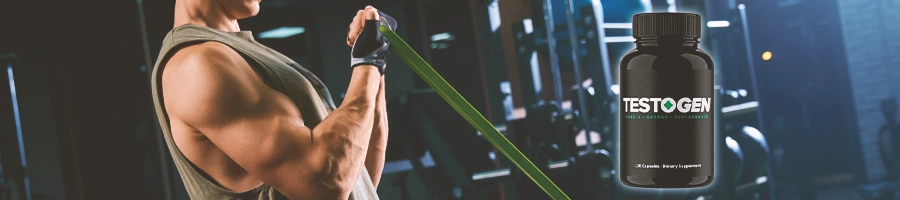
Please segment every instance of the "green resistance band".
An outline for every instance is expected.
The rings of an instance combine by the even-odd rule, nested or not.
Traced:
[[[385,37],[391,42],[390,51],[394,53],[407,64],[423,79],[446,101],[473,126],[485,136],[492,144],[496,148],[519,168],[544,191],[551,197],[556,200],[566,200],[571,199],[561,190],[524,155],[468,102],[401,38],[387,27],[381,26],[380,30]]]

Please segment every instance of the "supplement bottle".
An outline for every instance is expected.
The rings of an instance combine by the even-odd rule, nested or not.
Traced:
[[[698,48],[699,39],[701,35],[701,20],[699,14],[687,13],[644,13],[633,16],[633,36],[636,40],[636,48],[625,55],[620,66],[620,179],[626,186],[649,188],[686,188],[707,186],[712,183],[714,171],[714,145],[713,62],[707,54]]]

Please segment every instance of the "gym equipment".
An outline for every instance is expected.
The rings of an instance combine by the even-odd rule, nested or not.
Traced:
[[[579,123],[582,128],[600,133],[606,141],[614,141],[617,119],[613,116],[617,109],[615,95],[611,89],[614,81],[613,66],[610,62],[610,57],[619,57],[634,46],[632,37],[618,35],[629,34],[631,14],[649,10],[639,1],[620,2],[608,0],[609,6],[605,7],[601,1],[585,0],[550,1],[532,1],[532,18],[512,23],[514,47],[517,60],[525,106],[539,103],[541,91],[549,87],[541,85],[541,76],[536,56],[540,54],[548,55],[548,63],[553,81],[554,101],[562,103],[562,91],[567,90],[569,82],[564,90],[559,80],[576,82],[571,99],[572,110],[576,110],[580,115]],[[564,79],[560,77],[561,70],[577,71],[574,78]],[[611,45],[619,45],[612,49],[607,48]],[[610,144],[607,148],[614,149],[614,144]],[[586,150],[594,147],[585,145]],[[611,12],[605,13],[604,8]],[[608,38],[609,34],[615,35]]]
[[[724,98],[731,106],[723,107],[722,111],[726,130],[733,139],[739,143],[744,157],[744,164],[742,174],[738,181],[733,181],[737,186],[726,186],[728,191],[733,195],[741,195],[747,193],[755,193],[759,188],[762,195],[770,199],[775,199],[773,184],[768,184],[773,175],[769,162],[769,149],[764,136],[756,128],[748,126],[740,127],[749,121],[761,129],[765,128],[762,112],[759,108],[759,91],[756,72],[753,68],[754,62],[747,19],[746,8],[744,4],[738,4],[737,9],[737,16],[735,16],[734,8],[725,9],[721,10],[728,10],[728,14],[724,14],[724,19],[733,18],[740,19],[739,26],[723,29],[722,33],[725,39],[719,42],[729,46],[744,47],[729,50],[733,51],[745,51],[745,63],[733,63],[729,65],[739,66],[744,65],[747,69],[725,69],[725,74],[745,76],[749,74],[745,79],[749,79],[749,91],[752,95],[747,96],[748,90],[743,89],[729,90],[723,90],[723,97],[730,95],[731,99]],[[728,34],[736,33],[737,29],[740,34],[740,41],[728,41]],[[740,83],[741,77],[727,82]],[[734,58],[721,60],[739,60],[740,55]],[[718,33],[710,30],[712,38]],[[747,85],[737,84],[742,88]],[[710,12],[710,16],[717,15]],[[731,131],[726,129],[737,128]],[[706,9],[710,10],[718,10],[720,9]],[[729,127],[734,125],[738,127]],[[720,55],[729,56],[727,54]]]
[[[898,152],[900,152],[900,138],[898,138],[900,131],[900,125],[896,120],[897,108],[896,99],[892,98],[888,98],[881,101],[881,113],[885,119],[886,123],[880,127],[878,135],[880,141],[878,145],[881,153],[883,163],[886,170],[882,180],[861,184],[858,188],[860,196],[864,199],[900,199],[900,183],[897,182],[899,167],[897,161]]]
[[[549,173],[563,173],[562,177],[566,177],[567,182],[561,187],[568,189],[573,199],[611,199],[615,193],[614,184],[616,171],[612,169],[613,165],[613,161],[609,152],[602,149],[597,149],[592,152],[587,152],[577,157],[566,160],[549,161],[547,165],[540,165]],[[504,179],[515,178],[518,174],[516,170],[506,169],[499,169],[475,173],[472,176],[472,180],[480,182],[489,182]]]
[[[740,146],[744,159],[743,173],[739,182],[750,181],[756,180],[757,178],[762,176],[767,172],[768,166],[768,156],[769,150],[768,145],[762,133],[754,127],[744,126],[734,132],[731,136]]]
[[[543,190],[549,195],[555,199],[569,199],[567,195],[561,190],[529,160],[505,137],[453,88],[416,53],[398,35],[388,28],[381,26],[380,30],[389,41],[395,45],[390,45],[390,50],[395,53],[405,62],[460,114],[472,125],[486,137],[494,146],[517,166]]]
[[[398,146],[408,158],[414,170],[421,177],[429,177],[422,180],[429,194],[437,198],[462,199],[478,199],[483,192],[484,187],[475,187],[475,183],[467,177],[473,172],[493,169],[493,163],[486,153],[492,151],[491,145],[477,136],[474,128],[467,126],[458,126],[466,120],[458,115],[446,115],[453,112],[453,108],[445,104],[440,104],[441,97],[433,92],[406,93],[395,100],[390,101],[389,117],[393,127],[389,140],[389,146]],[[430,157],[436,165],[428,169],[427,163],[420,157]]]
[[[612,199],[615,193],[615,187],[614,182],[617,176],[614,167],[611,153],[603,149],[597,149],[591,152],[587,152],[577,158],[576,169],[569,175],[572,181],[568,184],[576,191],[573,195],[576,199]]]
[[[401,148],[388,148],[389,151],[402,151],[387,153],[391,164],[386,164],[385,171],[397,172],[411,169],[421,177],[429,177],[422,180],[429,195],[442,199],[496,199],[490,196],[499,190],[495,181],[513,181],[517,186],[521,183],[530,186],[534,185],[529,178],[516,168],[497,170],[494,163],[493,149],[489,142],[480,137],[475,129],[469,126],[458,126],[466,121],[462,116],[445,114],[454,112],[450,105],[442,104],[443,99],[433,91],[423,90],[404,94],[389,102],[389,114],[393,127],[388,146]],[[534,145],[517,144],[528,157],[542,170],[550,175],[565,173],[573,169],[564,157],[560,146],[552,138],[544,139],[536,133]],[[544,196],[543,192],[537,188],[522,191],[523,187],[515,187],[517,195],[533,195]],[[533,121],[553,126],[553,119],[546,118],[547,122]],[[404,154],[408,158],[398,161],[397,154]],[[521,119],[517,124],[523,126],[527,124],[526,119]],[[396,163],[407,162],[406,167]],[[538,117],[542,113],[536,113],[531,116]],[[550,109],[554,106],[544,106]],[[565,119],[564,115],[558,118]]]
[[[735,182],[739,181],[740,177],[741,177],[744,165],[744,157],[739,144],[732,138],[728,135],[725,139],[726,146],[730,150],[725,152],[726,154],[722,156],[725,157],[726,161],[731,169],[732,175],[730,176],[733,180],[731,181]]]
[[[588,182],[598,176],[583,176],[574,172],[578,169],[587,170],[594,167],[578,167],[579,160],[607,160],[602,162],[587,161],[583,163],[599,163],[594,166],[601,166],[596,174],[606,174],[603,178],[615,173],[612,169],[612,161],[610,153],[604,150],[605,154],[599,158],[592,158],[591,154],[579,155],[573,139],[581,112],[564,111],[559,105],[558,101],[544,102],[539,100],[538,87],[534,87],[537,80],[525,80],[521,86],[534,88],[524,88],[526,100],[526,118],[509,122],[508,127],[514,134],[506,135],[514,144],[520,147],[522,151],[532,159],[532,164],[550,175],[573,178],[579,177]],[[467,168],[465,164],[445,164],[441,161],[446,155],[435,150],[440,148],[434,145],[435,141],[428,138],[431,133],[425,133],[428,152],[441,164],[437,167],[443,169],[451,178],[447,181],[457,186],[443,187],[438,188],[452,188],[453,192],[447,192],[440,189],[430,189],[429,193],[436,194],[454,193],[449,198],[474,197],[466,195],[473,189],[458,177],[470,171],[449,170],[453,168]],[[498,180],[521,180],[530,176],[516,168],[506,169],[490,170],[472,173],[471,184],[477,185]],[[520,30],[523,34],[517,34],[517,43],[522,45],[516,48],[520,55],[532,56],[534,51],[527,50],[535,48],[535,43],[547,44],[530,40],[540,36],[525,36],[525,26],[521,24],[512,28]],[[528,190],[529,184],[518,181],[514,181],[516,190],[521,192],[514,195],[525,195],[538,190]],[[533,66],[529,65],[533,57],[522,57],[519,63],[526,64],[520,72],[529,72],[522,77],[534,77],[530,73]],[[612,179],[606,179],[592,180],[606,188],[612,188]],[[434,82],[430,80],[413,65],[414,71],[425,77],[427,82],[440,93],[441,88],[435,87]],[[490,134],[479,129],[478,132],[490,141]],[[419,157],[414,157],[412,164],[417,168],[424,168],[416,161]],[[560,185],[566,188],[580,188],[575,184]],[[591,188],[584,184],[583,191],[594,191],[598,188]],[[400,56],[407,63],[414,61]],[[414,155],[421,152],[412,147]],[[451,104],[459,113],[459,108],[451,102]],[[605,132],[613,132],[608,127]],[[392,53],[401,54],[392,49]],[[582,101],[586,104],[593,104],[587,101]],[[611,195],[613,192],[603,192]],[[591,110],[583,113],[592,113]],[[448,99],[442,94],[442,98]],[[471,123],[471,119],[465,119]],[[456,159],[457,163],[462,160]],[[541,21],[537,19],[532,21]],[[590,195],[594,197],[599,195]]]
[[[558,127],[555,126],[557,119],[562,113],[559,105],[554,102],[542,103],[539,104],[532,107],[532,109],[526,109],[525,127],[528,132],[538,133],[532,135],[535,137],[540,137],[539,140],[544,141],[548,140],[551,137],[553,137],[554,133],[558,133]]]
[[[756,117],[756,112],[758,107],[758,103],[747,97],[747,90],[743,89],[731,90],[725,89],[718,90],[719,96],[719,103],[723,105],[731,105],[729,106],[724,106],[721,111],[724,117],[730,121],[740,121],[736,119],[748,117]]]
[[[896,122],[897,107],[896,100],[893,98],[882,100],[881,105],[881,110],[886,122],[879,130],[878,136],[880,139],[879,148],[886,171],[886,179],[892,180],[897,179],[899,171],[897,159],[900,154],[900,123]]]
[[[584,99],[586,94],[581,83],[583,82],[581,63],[577,54],[579,41],[575,40],[577,34],[576,31],[576,24],[574,20],[574,6],[571,0],[565,0],[565,10],[569,35],[570,48],[572,63],[575,79],[576,86],[580,89],[576,91],[577,99]],[[581,126],[585,133],[587,143],[586,148],[588,151],[592,151],[592,145],[591,126],[590,119],[585,116],[581,116]],[[579,101],[578,111],[581,113],[588,113],[583,101]],[[557,88],[560,90],[563,88]]]
[[[520,147],[523,153],[534,161],[532,164],[536,168],[545,168],[546,175],[554,176],[564,171],[569,172],[569,169],[581,168],[586,169],[591,167],[578,167],[581,159],[589,160],[588,156],[582,156],[577,154],[579,148],[570,148],[574,146],[566,144],[567,139],[560,139],[560,137],[568,137],[568,134],[547,134],[546,130],[564,130],[558,133],[577,133],[579,127],[583,128],[588,127],[596,127],[596,131],[601,133],[601,135],[613,135],[609,133],[615,133],[615,126],[609,126],[616,123],[612,117],[604,117],[615,112],[615,101],[610,101],[609,99],[612,93],[609,89],[612,81],[611,74],[609,74],[610,69],[602,70],[594,70],[598,68],[600,61],[585,62],[586,70],[592,80],[594,85],[605,85],[601,87],[593,86],[598,97],[594,100],[602,103],[593,103],[589,100],[577,100],[579,103],[573,98],[573,104],[585,104],[583,105],[573,106],[573,110],[578,110],[583,112],[572,112],[565,109],[559,108],[554,117],[553,106],[543,107],[539,105],[549,105],[564,102],[558,97],[555,103],[551,102],[542,104],[538,95],[531,97],[530,93],[539,90],[539,86],[531,89],[523,88],[524,96],[532,100],[526,100],[526,112],[528,116],[524,119],[516,122],[509,122],[505,127],[509,127],[510,132],[505,136],[513,143]],[[530,56],[526,59],[522,59],[518,55],[521,64],[525,64],[522,68],[527,70],[519,70],[519,72],[531,72],[532,66],[528,65],[534,60],[535,50],[546,49],[545,45],[551,43],[555,43],[556,38],[564,38],[567,32],[559,32],[553,31],[560,23],[555,23],[552,10],[555,8],[560,9],[569,9],[569,13],[573,16],[557,16],[556,19],[563,19],[571,24],[576,24],[573,19],[588,19],[589,22],[598,16],[602,17],[602,10],[598,1],[579,0],[566,2],[569,6],[551,6],[551,1],[534,1],[536,6],[531,7],[536,10],[549,10],[549,12],[533,12],[537,16],[543,16],[527,20],[533,22],[533,27],[541,27],[534,30],[529,30],[531,26],[513,26],[514,30],[519,30],[512,35],[516,37],[517,42],[524,45],[517,44],[515,49],[520,56]],[[601,46],[605,46],[611,43],[620,43],[624,45],[634,45],[628,43],[631,41],[618,41],[601,37],[597,37],[593,34],[605,34],[622,28],[615,27],[619,24],[605,24],[602,20],[598,20],[593,23],[586,22],[582,27],[580,22],[573,26],[574,31],[568,27],[562,27],[558,29],[576,33],[577,41],[583,41],[585,38],[597,40],[585,40],[592,43],[596,41],[596,47],[593,46],[589,47],[588,52],[598,52]],[[442,93],[441,88],[435,87],[435,82],[428,80],[423,72],[416,69],[417,67],[413,65],[413,70],[425,79],[427,83],[433,87],[443,98],[451,103],[450,105],[458,112],[462,112],[463,108],[458,107],[453,101]],[[595,56],[584,56],[584,48],[588,46],[581,42],[577,42],[577,51],[571,51],[578,54],[563,54],[565,58],[572,57],[577,57],[583,61],[588,58],[597,57]],[[515,174],[519,173],[526,174],[522,177],[536,178],[523,172],[516,172],[517,168],[512,168],[506,173],[509,179],[516,179]],[[561,80],[558,73],[559,62],[558,58],[550,62],[551,66],[556,65],[556,69],[550,68],[556,73],[553,78],[557,80]],[[491,144],[497,145],[496,141],[492,140],[492,134],[478,129],[478,132],[491,142]],[[588,7],[592,11],[597,10],[596,14],[590,14],[591,18],[575,17],[588,15],[583,13],[579,14],[579,11],[588,10],[584,7]],[[581,122],[583,125],[578,125],[582,118],[590,115],[599,116],[594,118],[587,122]],[[533,122],[536,123],[553,124],[554,128],[538,126],[534,124],[528,124]],[[428,65],[423,61],[404,59],[404,63],[417,62],[421,64]],[[533,82],[523,83],[522,86],[535,86],[539,80],[533,80]],[[468,192],[463,186],[461,190],[452,189],[454,194],[459,190],[465,196]],[[601,167],[602,174],[614,174],[615,172],[611,170],[606,170]],[[428,149],[432,156],[436,158],[441,156],[433,150]],[[504,134],[495,129],[488,127],[489,131],[499,133],[493,133],[496,135]],[[478,184],[479,181],[489,181],[497,179],[477,179],[473,184]],[[530,144],[524,145],[519,141],[528,138]],[[616,139],[603,137],[602,141],[613,141]],[[568,191],[574,191],[567,189],[568,184],[559,185]],[[561,40],[562,43],[567,43],[571,45],[572,41],[565,40]],[[474,124],[473,120],[478,120],[466,118],[466,121]],[[472,175],[483,175],[488,173],[477,172]],[[438,167],[443,168],[447,166],[439,162]],[[543,130],[535,129],[531,130],[524,127],[535,127]],[[535,77],[529,73],[528,76],[520,75],[520,77]],[[565,173],[571,176],[579,176],[574,173]],[[542,31],[545,27],[552,31],[547,32]],[[604,111],[594,111],[591,106]],[[562,89],[555,90],[556,94],[561,93]],[[588,94],[583,90],[589,87],[583,87],[582,94]],[[555,48],[549,48],[554,50],[551,54],[556,54]],[[607,157],[615,156],[615,153],[611,153]],[[563,3],[563,1],[554,1],[558,4]],[[549,23],[542,23],[549,18]],[[557,161],[554,157],[563,158]],[[571,150],[576,149],[574,155]],[[501,152],[508,156],[507,152]],[[567,146],[571,149],[566,151]],[[583,8],[577,10],[572,8]],[[590,97],[583,96],[582,99]],[[616,159],[612,158],[610,163]],[[412,56],[416,52],[411,52]],[[567,60],[562,62],[572,62]],[[565,12],[555,12],[558,13],[567,13]],[[519,168],[524,166],[517,165]],[[463,105],[462,107],[471,107]],[[542,113],[537,115],[533,113]],[[454,195],[453,198],[459,198]]]
[[[500,188],[495,188],[497,181],[504,181],[504,187],[513,187],[517,196],[524,196],[534,199],[544,195],[521,170],[514,168],[506,168],[496,169],[490,157],[492,150],[489,143],[480,138],[472,127],[458,125],[466,120],[459,116],[445,114],[453,111],[451,106],[437,103],[444,100],[432,91],[414,91],[389,102],[391,122],[400,124],[394,124],[388,146],[400,146],[399,151],[405,151],[409,163],[421,177],[430,177],[423,181],[428,193],[436,198],[463,199],[494,199],[491,195]],[[549,101],[529,109],[528,117],[508,122],[515,135],[507,135],[535,165],[550,177],[559,180],[569,180],[558,186],[576,199],[598,198],[603,199],[611,198],[614,179],[610,179],[615,173],[609,151],[598,149],[591,153],[583,151],[580,155],[574,146],[575,126],[577,117],[574,112],[560,111],[557,104]],[[386,171],[398,172],[397,166],[389,169],[386,164]],[[390,160],[397,160],[396,153],[389,153]],[[428,157],[438,165],[429,165]],[[399,148],[388,148],[395,151]]]
[[[558,105],[551,101],[543,103],[527,108],[528,113],[525,119],[512,121],[512,129],[515,134],[517,146],[536,150],[525,154],[534,159],[536,166],[548,166],[547,172],[550,178],[568,180],[559,186],[575,199],[611,199],[614,194],[614,180],[612,175],[615,174],[612,156],[610,152],[604,149],[597,149],[586,151],[578,147],[575,141],[583,129],[579,126],[579,113],[575,110],[561,110]],[[522,188],[517,188],[519,192],[528,196],[527,183]],[[513,179],[517,179],[515,170],[513,170]],[[527,138],[524,142],[521,138]],[[567,164],[563,161],[568,160]]]
[[[0,53],[0,65],[4,67],[5,75],[1,79],[6,91],[0,95],[0,105],[4,105],[0,110],[0,134],[0,147],[4,147],[0,153],[6,156],[4,160],[0,161],[0,165],[5,166],[7,176],[12,178],[1,181],[8,185],[21,185],[21,191],[14,191],[29,199],[32,193],[29,180],[25,149],[23,137],[22,125],[20,121],[20,113],[16,88],[14,72],[18,69],[15,65],[18,61],[18,56],[14,53]]]

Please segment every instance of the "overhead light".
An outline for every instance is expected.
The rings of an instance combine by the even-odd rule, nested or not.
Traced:
[[[448,32],[443,32],[445,33],[440,33],[432,35],[431,40],[434,41],[443,41],[441,40],[451,41],[455,39],[455,36]]]
[[[527,18],[523,20],[523,23],[526,34],[531,34],[529,33],[533,32],[533,23],[531,19],[529,18]]]
[[[305,28],[303,27],[295,26],[297,27],[281,27],[260,33],[259,38],[268,38],[270,39],[285,38],[301,34],[305,32]]]
[[[501,25],[501,17],[499,9],[498,1],[492,1],[488,6],[488,10],[491,28],[491,32],[495,32],[498,30]]]
[[[729,21],[708,21],[707,24],[707,26],[711,28],[722,27],[727,27],[731,24],[730,23]]]

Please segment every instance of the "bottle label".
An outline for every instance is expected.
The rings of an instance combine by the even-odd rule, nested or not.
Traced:
[[[620,128],[621,170],[625,175],[638,176],[711,176],[713,172],[714,137],[713,70],[626,70],[621,74],[620,113]]]

